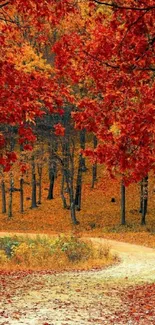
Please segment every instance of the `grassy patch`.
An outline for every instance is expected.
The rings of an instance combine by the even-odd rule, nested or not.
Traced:
[[[55,239],[45,236],[37,236],[34,238],[13,236],[15,237],[6,237],[0,238],[0,268],[3,269],[12,270],[16,269],[21,270],[61,270],[84,269],[99,268],[105,266],[110,265],[114,263],[118,260],[117,257],[111,254],[109,246],[106,245],[94,246],[91,241],[86,241],[86,242],[75,236],[67,236],[61,235]]]

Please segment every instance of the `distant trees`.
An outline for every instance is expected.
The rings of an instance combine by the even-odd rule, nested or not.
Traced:
[[[146,222],[145,218],[147,210],[148,184],[148,175],[150,171],[154,171],[155,154],[154,135],[155,126],[154,97],[155,82],[154,75],[154,57],[155,33],[153,23],[155,8],[153,0],[141,3],[134,0],[128,0],[125,4],[119,0],[114,2],[93,0],[83,2],[70,0],[58,1],[45,1],[41,3],[34,1],[13,1],[4,2],[0,6],[0,41],[1,45],[0,66],[0,85],[1,89],[0,112],[0,160],[2,179],[1,183],[2,201],[2,213],[6,211],[6,202],[4,173],[10,172],[8,216],[12,218],[12,209],[13,193],[16,189],[20,194],[20,212],[24,212],[24,173],[26,169],[26,162],[20,157],[28,151],[32,151],[27,160],[31,167],[31,208],[36,208],[42,201],[42,178],[45,160],[49,183],[47,199],[52,200],[54,196],[54,187],[58,168],[61,172],[62,179],[61,194],[64,208],[70,209],[73,223],[77,224],[76,211],[81,209],[82,177],[87,168],[85,161],[85,156],[90,156],[92,160],[92,189],[97,179],[97,163],[103,164],[111,176],[119,175],[122,179],[121,192],[121,223],[125,225],[125,187],[134,182],[141,182],[141,201],[142,225]],[[12,166],[19,159],[20,182],[18,187],[14,187],[14,178]],[[86,144],[86,134],[93,134],[93,146],[89,149]],[[37,154],[36,144],[40,147]],[[80,152],[75,154],[76,147]],[[19,155],[19,145],[21,151]]]

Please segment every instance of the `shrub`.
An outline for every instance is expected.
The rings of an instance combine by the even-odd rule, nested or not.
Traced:
[[[31,269],[49,269],[53,270],[68,269],[72,269],[73,265],[80,268],[84,268],[99,267],[103,265],[110,264],[114,260],[110,252],[110,248],[106,245],[102,246],[94,247],[90,241],[85,242],[82,240],[74,236],[60,236],[54,240],[50,238],[38,236],[34,239],[26,237],[6,238],[0,239],[0,262],[1,268],[6,265],[11,268],[16,267],[22,269],[28,268]]]
[[[40,267],[45,266],[49,264],[49,256],[50,258],[52,254],[51,253],[50,247],[45,246],[45,247],[37,242],[30,244],[23,242],[18,246],[16,247],[14,246],[12,254],[12,261],[17,264],[20,264],[28,266],[36,267]]]
[[[65,253],[69,261],[74,262],[84,260],[88,260],[91,255],[91,245],[86,243],[74,236],[68,237],[61,236],[55,241],[54,245],[51,245],[51,249],[56,255],[56,252],[61,251]]]
[[[26,243],[22,243],[18,246],[13,246],[12,251],[12,261],[16,264],[24,264],[28,266],[30,263],[32,254],[31,249],[31,247]]]
[[[110,258],[111,255],[110,250],[110,246],[107,244],[103,244],[105,245],[100,246],[97,251],[98,258],[101,259],[105,258],[106,259]]]
[[[13,246],[14,247],[19,245],[19,239],[18,241],[16,236],[12,238],[8,237],[0,238],[0,249],[4,250],[8,258],[11,258]]]
[[[0,250],[0,265],[3,265],[7,263],[8,261],[7,257],[4,251],[2,250]]]

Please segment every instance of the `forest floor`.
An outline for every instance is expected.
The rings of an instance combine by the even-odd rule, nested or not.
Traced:
[[[99,166],[98,171],[99,176],[94,189],[91,188],[91,172],[87,171],[84,175],[82,191],[82,209],[76,213],[80,224],[75,226],[72,224],[69,210],[63,209],[60,195],[61,183],[61,177],[58,176],[54,190],[54,200],[47,200],[49,183],[47,174],[43,175],[42,194],[42,204],[35,209],[31,209],[31,190],[30,185],[24,185],[24,213],[19,213],[19,202],[20,204],[19,192],[13,192],[13,218],[8,218],[7,214],[0,214],[0,231],[27,233],[64,234],[69,233],[81,236],[98,237],[110,239],[142,245],[155,248],[155,201],[154,178],[150,176],[149,183],[149,193],[148,212],[146,218],[146,225],[140,226],[141,213],[139,213],[140,197],[140,188],[139,184],[132,184],[126,188],[126,226],[120,226],[120,179],[112,179],[104,175],[104,169]],[[6,179],[7,197],[7,209],[9,201],[9,180]],[[15,187],[19,187],[19,174],[15,178]],[[26,181],[31,184],[30,174]],[[0,211],[1,209],[1,194],[0,196]],[[113,197],[114,202],[111,201]]]
[[[155,325],[155,319],[155,217],[155,204],[154,177],[150,178],[149,185],[149,200],[146,226],[140,226],[140,220],[141,216],[139,212],[140,198],[140,188],[138,184],[132,184],[126,190],[126,226],[120,226],[120,180],[114,180],[104,177],[104,173],[99,169],[98,181],[92,190],[91,185],[91,173],[85,173],[82,192],[82,210],[76,214],[81,225],[74,226],[71,222],[70,211],[62,209],[62,202],[60,196],[60,182],[58,178],[54,192],[54,200],[47,200],[48,186],[48,175],[44,175],[44,179],[42,191],[42,204],[35,209],[31,210],[31,190],[29,185],[24,186],[24,214],[19,214],[19,192],[13,193],[13,217],[9,219],[6,214],[0,214],[0,236],[14,234],[34,236],[38,234],[47,235],[72,234],[81,237],[91,237],[94,242],[102,243],[109,242],[113,252],[118,254],[121,261],[117,264],[102,270],[82,271],[56,273],[44,271],[36,272],[27,271],[7,272],[0,272],[0,325],[87,325],[91,324],[98,325]],[[19,180],[16,176],[15,187],[19,186]],[[7,207],[9,193],[7,191]],[[30,177],[26,180],[30,183]]]
[[[48,272],[1,272],[0,311],[0,325],[87,325],[91,324],[98,325],[153,325],[155,321],[155,250],[147,247],[103,239],[104,238],[92,238],[93,243],[101,245],[107,243],[110,245],[112,252],[116,253],[120,258],[120,263],[102,270],[81,271],[56,273]]]

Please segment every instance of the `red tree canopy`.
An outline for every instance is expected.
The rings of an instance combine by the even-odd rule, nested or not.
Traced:
[[[126,183],[140,179],[147,174],[149,170],[154,169],[154,152],[155,108],[154,104],[155,92],[155,82],[154,78],[155,66],[155,31],[154,20],[155,10],[154,1],[141,2],[133,1],[115,1],[115,3],[94,0],[90,2],[92,5],[86,19],[85,27],[81,30],[77,29],[70,33],[66,32],[55,46],[54,49],[57,55],[57,66],[66,77],[67,80],[71,78],[74,83],[82,84],[85,91],[80,101],[78,97],[78,104],[79,110],[74,116],[78,128],[85,128],[95,133],[100,141],[98,147],[95,151],[94,154],[101,163],[105,163],[111,174],[118,172],[122,175]],[[91,150],[87,150],[85,154],[92,154]],[[80,73],[77,73],[77,66]]]
[[[0,147],[1,151],[0,158],[0,163],[3,167],[3,170],[9,170],[11,164],[16,158],[15,152],[11,154],[7,148],[3,130],[7,126],[17,126],[19,135],[19,143],[22,144],[24,149],[31,149],[31,144],[35,141],[35,137],[32,131],[32,126],[36,118],[42,116],[47,110],[51,113],[60,112],[64,102],[71,102],[72,98],[69,87],[63,84],[63,80],[58,80],[56,70],[51,62],[51,67],[43,61],[41,56],[37,54],[39,47],[42,49],[50,44],[49,41],[50,34],[59,23],[63,17],[66,11],[70,12],[75,10],[75,6],[69,0],[56,2],[54,1],[45,1],[41,2],[35,1],[18,1],[10,0],[10,1],[0,1],[0,43],[1,47],[0,62],[0,90],[1,94],[0,103],[0,122],[2,126],[0,136]],[[31,66],[30,61],[34,60],[35,55],[41,62],[38,66]],[[21,58],[25,61],[24,51],[28,47],[27,54],[31,59],[26,58],[28,62],[20,64]],[[28,54],[32,50],[33,58]],[[25,65],[28,66],[26,70]]]
[[[0,40],[2,47],[1,65],[3,73],[1,75],[2,98],[0,110],[1,123],[19,124],[20,133],[26,122],[26,127],[35,117],[43,113],[42,107],[45,106],[52,110],[57,99],[58,91],[60,101],[63,106],[64,97],[70,100],[69,92],[71,88],[74,91],[78,110],[74,116],[77,128],[84,128],[95,133],[99,140],[99,145],[93,154],[101,163],[105,163],[111,174],[118,173],[122,175],[126,183],[140,179],[147,174],[149,170],[154,169],[154,145],[155,115],[154,111],[155,85],[154,77],[155,69],[155,29],[154,22],[155,8],[154,1],[118,0],[114,2],[98,0],[89,0],[83,3],[72,0],[58,1],[18,1],[11,0],[1,2],[0,6],[2,18],[2,28],[6,33],[0,34]],[[28,33],[32,43],[35,34],[37,42],[50,44],[49,39],[50,31],[53,27],[57,34],[56,40],[51,47],[51,52],[54,57],[53,63],[55,72],[49,74],[39,71],[27,72],[17,69],[9,55],[6,56],[5,52],[9,53],[10,45],[11,49],[10,53],[15,54],[17,50],[21,50],[22,46],[18,39],[20,33],[22,41]],[[8,41],[9,28],[13,42]],[[4,140],[1,134],[0,145],[4,146]],[[18,18],[12,18],[17,16],[13,13],[18,13]],[[90,155],[90,149],[85,153]],[[30,140],[34,137],[31,133]]]

